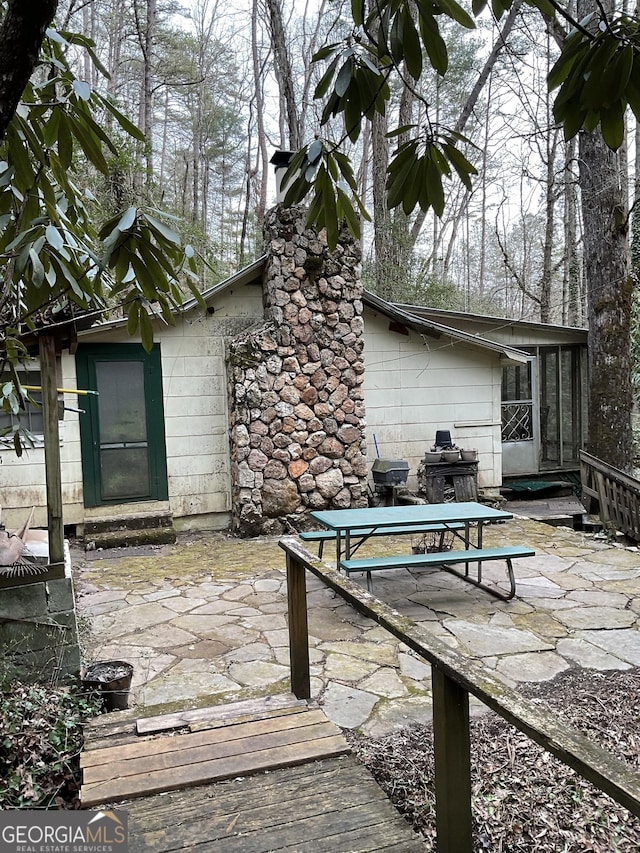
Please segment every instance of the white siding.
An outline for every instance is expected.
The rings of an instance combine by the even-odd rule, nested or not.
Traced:
[[[388,318],[365,309],[365,373],[364,382],[369,460],[372,464],[376,457],[376,443],[381,458],[407,460],[410,470],[408,486],[415,489],[417,468],[426,451],[432,446],[438,429],[449,430],[456,446],[479,449],[479,486],[496,488],[501,484],[500,402],[501,384],[501,369],[497,353],[458,344],[452,345],[449,339],[424,338],[412,332],[406,335],[390,330]]]
[[[17,457],[13,449],[0,450],[0,506],[2,510],[2,523],[11,531],[22,525],[28,516],[32,506],[36,507],[33,523],[33,527],[44,527],[47,523],[46,483],[44,457],[44,447],[26,448],[21,458]],[[78,516],[82,514],[82,479],[78,414],[66,411],[64,421],[60,424],[61,442],[60,448],[62,477],[63,499],[65,506],[65,523],[76,523]],[[64,388],[76,388],[75,360],[67,355],[62,357],[62,380]],[[76,408],[82,408],[82,398],[75,395],[64,394],[65,405]]]

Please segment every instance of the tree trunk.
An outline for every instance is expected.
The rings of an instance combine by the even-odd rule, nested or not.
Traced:
[[[589,314],[589,419],[588,450],[595,456],[627,472],[632,466],[632,438],[631,417],[632,401],[630,367],[630,321],[632,292],[628,252],[628,211],[620,177],[618,155],[607,148],[600,131],[580,134],[580,177],[584,238],[584,258]]]
[[[285,31],[282,16],[281,0],[267,0],[272,43],[274,54],[274,69],[278,83],[282,100],[285,107],[289,140],[288,144],[295,151],[302,143],[299,121],[299,113],[296,102],[294,90],[293,74],[285,36]]]
[[[545,222],[542,271],[540,282],[540,319],[542,323],[550,323],[552,310],[553,254],[555,231],[555,218],[556,194],[555,182],[556,168],[556,154],[559,130],[553,129],[547,132],[546,159],[545,202]]]
[[[9,0],[6,11],[0,25],[0,139],[3,138],[38,59],[46,30],[52,21],[57,8],[57,0]]]
[[[260,230],[264,221],[267,199],[267,172],[268,166],[267,137],[264,122],[265,106],[264,108],[263,72],[258,49],[258,0],[253,0],[252,10],[251,37],[253,78],[255,93],[255,106],[258,150],[256,168],[255,170],[258,182],[256,212],[256,220]],[[249,172],[247,178],[247,204],[249,197],[249,191],[251,183]]]
[[[581,326],[584,320],[581,296],[581,282],[580,265],[578,259],[577,228],[577,177],[574,172],[576,157],[576,142],[575,137],[566,144],[564,168],[563,172],[564,190],[564,246],[565,244],[563,283],[563,322],[567,323],[572,326]]]

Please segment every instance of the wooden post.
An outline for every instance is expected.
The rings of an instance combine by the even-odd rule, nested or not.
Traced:
[[[471,783],[470,766],[469,698],[468,692],[435,666],[432,666],[433,718],[435,773],[437,853],[472,853]]]
[[[56,341],[54,335],[39,335],[39,349],[42,395],[46,484],[48,515],[48,535],[49,563],[52,567],[49,572],[49,576],[64,577],[64,546],[63,513],[60,458],[59,417],[56,366]]]
[[[297,562],[291,553],[287,552],[286,556],[288,599],[288,620],[291,676],[291,690],[298,699],[309,699],[311,695],[310,688],[310,673],[305,568],[301,563]]]

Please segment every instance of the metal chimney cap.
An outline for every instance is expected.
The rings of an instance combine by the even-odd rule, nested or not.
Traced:
[[[292,159],[296,152],[292,151],[278,149],[275,152],[269,162],[277,168],[280,167],[288,167]]]

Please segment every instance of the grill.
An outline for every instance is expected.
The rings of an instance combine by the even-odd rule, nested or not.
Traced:
[[[373,479],[376,486],[388,487],[393,486],[404,485],[407,480],[409,469],[408,463],[403,460],[386,460],[378,459],[373,462],[372,471]]]

